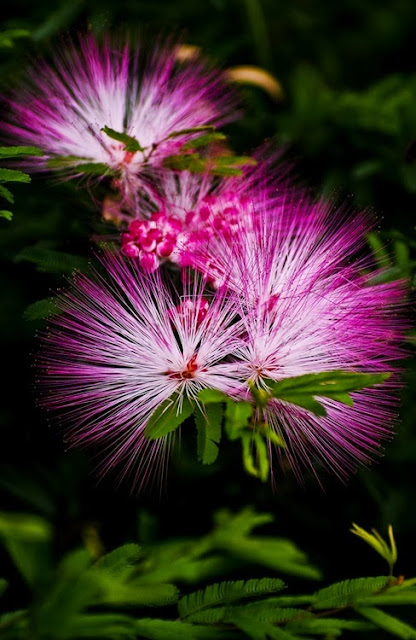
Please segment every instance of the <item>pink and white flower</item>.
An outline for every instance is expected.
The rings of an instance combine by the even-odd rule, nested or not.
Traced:
[[[62,314],[56,316],[50,329],[45,335],[40,367],[42,383],[45,391],[44,405],[58,415],[67,428],[67,441],[75,446],[95,445],[104,451],[103,471],[121,464],[121,476],[132,475],[136,486],[143,486],[151,479],[163,475],[165,458],[172,443],[169,435],[151,442],[143,433],[149,418],[162,403],[170,398],[180,412],[184,396],[195,402],[198,391],[203,388],[214,388],[230,394],[236,386],[235,367],[227,361],[239,344],[238,328],[233,303],[220,292],[207,301],[197,278],[184,285],[182,296],[178,298],[171,293],[172,286],[163,279],[159,271],[147,276],[133,262],[116,255],[106,254],[102,260],[107,271],[107,280],[97,274],[93,279],[79,274],[71,289],[60,298]]]
[[[367,272],[372,262],[365,250],[365,239],[372,226],[365,213],[352,217],[321,202],[311,203],[306,198],[297,202],[289,197],[285,206],[274,215],[264,216],[253,207],[241,211],[241,223],[231,242],[224,234],[213,236],[202,255],[199,266],[212,277],[217,277],[239,300],[245,339],[237,357],[239,375],[261,387],[267,387],[267,381],[334,370],[371,373],[396,372],[390,382],[354,393],[354,407],[326,399],[321,400],[327,411],[327,417],[318,417],[305,409],[283,401],[273,400],[266,407],[263,418],[273,427],[286,444],[286,451],[278,450],[278,455],[286,457],[300,479],[302,466],[311,466],[317,459],[330,471],[342,477],[350,473],[361,463],[368,463],[379,449],[382,440],[391,437],[391,426],[395,416],[397,381],[397,361],[404,356],[401,344],[406,323],[403,318],[404,283],[372,284],[373,273]]]
[[[79,37],[79,45],[70,42],[54,55],[52,64],[42,60],[36,63],[28,75],[25,87],[17,90],[10,102],[10,122],[2,127],[15,144],[34,145],[42,149],[45,155],[31,159],[28,168],[33,170],[58,169],[70,176],[82,175],[86,163],[103,164],[117,174],[116,184],[124,193],[133,194],[139,189],[146,188],[148,173],[162,168],[165,157],[178,153],[183,144],[199,134],[191,131],[178,135],[177,132],[207,125],[218,126],[237,117],[235,98],[220,72],[211,68],[198,55],[182,63],[177,56],[178,45],[169,41],[158,45],[151,50],[136,51],[129,45],[118,46],[108,39],[101,45],[90,35]],[[125,143],[115,140],[103,131],[104,126],[137,139],[142,149],[134,152],[125,150]]]

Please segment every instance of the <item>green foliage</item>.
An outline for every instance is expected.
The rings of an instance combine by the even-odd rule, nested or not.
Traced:
[[[15,256],[15,262],[20,262],[25,261],[33,263],[39,272],[49,273],[70,274],[75,270],[83,272],[87,271],[88,267],[88,260],[81,256],[74,255],[48,248],[42,242],[35,245],[27,247]]]
[[[227,140],[227,136],[221,132],[216,131],[212,131],[199,136],[189,141],[182,146],[182,150],[186,150],[195,149],[208,146],[214,142],[219,142]]]
[[[188,143],[184,154],[179,154],[165,157],[163,161],[165,168],[178,171],[186,170],[190,172],[199,174],[207,172],[215,176],[235,176],[242,175],[242,167],[251,166],[256,164],[256,160],[247,156],[235,156],[227,155],[215,157],[202,157],[199,153],[188,151],[191,147],[191,143]],[[197,144],[197,148],[202,145]]]
[[[78,175],[105,176],[109,177],[117,175],[117,171],[113,170],[105,163],[100,163],[89,162],[88,159],[76,156],[56,156],[58,157],[49,158],[46,164],[49,169],[56,169],[75,168]]]
[[[138,151],[143,151],[144,149],[140,144],[134,137],[130,136],[125,133],[120,133],[112,129],[105,125],[101,130],[107,135],[114,140],[119,141],[124,143],[124,150],[128,152],[134,153]]]
[[[372,529],[372,533],[367,532],[367,531],[355,524],[350,531],[362,539],[384,558],[388,564],[391,576],[393,573],[393,568],[397,560],[397,549],[393,532],[393,528],[390,524],[388,528],[389,544],[385,541],[375,529]]]
[[[3,168],[0,168],[0,183],[9,182],[19,182],[28,183],[32,180],[29,175],[21,171]]]
[[[4,168],[0,168],[0,196],[4,198],[10,204],[14,204],[14,197],[12,193],[4,184],[9,182],[20,183],[28,183],[32,181],[29,175],[19,170]],[[9,159],[14,159],[26,156],[40,156],[44,154],[37,147],[22,146],[9,146],[11,147],[0,146],[0,160]],[[23,37],[28,35],[28,31],[15,29],[3,32],[0,32],[0,49],[6,47],[12,47],[14,38]],[[13,216],[12,212],[8,210],[0,210],[0,217],[5,219],[11,221]]]
[[[177,429],[193,412],[194,408],[189,399],[185,396],[179,400],[176,393],[171,397],[164,401],[154,412],[149,419],[146,425],[145,434],[151,440],[157,439],[164,436]]]
[[[227,633],[219,629],[212,629],[202,626],[190,624],[175,620],[141,619],[135,622],[135,629],[139,638],[146,638],[150,640],[213,640],[230,637]]]
[[[54,568],[49,555],[47,566],[41,554],[33,564],[40,543],[52,547],[52,529],[46,521],[36,516],[21,514],[1,514],[0,535],[13,560],[33,591],[33,598],[28,608],[0,614],[0,631],[5,640],[25,640],[28,635],[34,639],[75,640],[79,638],[172,640],[182,638],[206,640],[220,638],[232,640],[241,638],[294,640],[305,637],[338,638],[349,632],[369,633],[379,628],[398,638],[416,638],[416,629],[378,607],[385,605],[415,604],[416,578],[405,581],[383,576],[352,579],[332,584],[310,594],[272,595],[287,587],[279,576],[221,581],[184,594],[172,581],[193,582],[205,577],[209,558],[216,560],[209,568],[215,573],[237,568],[238,563],[227,565],[227,558],[237,559],[242,552],[248,554],[246,560],[273,570],[283,570],[304,577],[318,577],[318,572],[308,564],[304,556],[290,540],[251,536],[252,528],[271,521],[269,514],[258,514],[248,508],[237,514],[218,512],[215,530],[198,540],[162,542],[148,546],[129,543],[95,559],[84,547],[69,551]],[[6,580],[0,580],[0,592],[6,589]],[[152,613],[153,607],[161,607],[162,615]]]
[[[327,415],[326,409],[318,398],[324,397],[353,407],[353,399],[351,393],[382,383],[388,378],[390,374],[373,374],[342,371],[330,371],[316,374],[309,374],[288,378],[278,381],[266,380],[267,390],[248,382],[251,393],[252,401],[241,400],[237,401],[214,389],[204,389],[199,392],[198,398],[206,407],[205,411],[210,407],[216,406],[220,403],[225,403],[224,422],[225,433],[230,441],[241,440],[243,467],[248,473],[264,482],[268,480],[270,471],[269,443],[284,448],[285,444],[281,437],[268,425],[261,420],[262,411],[269,401],[274,398],[295,404],[319,416]],[[204,441],[209,449],[205,459],[215,461],[217,452],[215,445],[208,438],[203,429],[203,420],[199,414],[197,420],[198,436],[198,458],[204,461],[201,447]],[[216,410],[218,414],[217,421],[221,414]]]
[[[213,403],[207,405],[204,409],[204,413],[197,408],[194,415],[197,432],[197,451],[198,459],[204,464],[212,464],[217,458],[219,450],[218,445],[221,439],[221,428],[223,409],[221,403]]]
[[[342,371],[330,371],[316,374],[308,374],[278,381],[267,381],[271,396],[300,406],[319,416],[326,416],[326,409],[316,398],[316,396],[328,398],[348,405],[353,407],[353,400],[349,394],[379,384],[386,380],[390,374],[379,374],[357,373]]]
[[[358,613],[375,624],[378,627],[388,632],[392,635],[407,640],[416,639],[416,628],[412,627],[393,616],[383,611],[376,608],[365,607],[365,608],[357,608]]]
[[[49,569],[51,560],[50,547],[52,532],[50,524],[40,516],[25,514],[12,514],[2,512],[0,516],[0,538],[25,580],[32,586],[42,582]]]
[[[263,579],[243,581],[225,582],[214,584],[209,586],[205,589],[190,594],[178,602],[178,610],[181,617],[186,617],[215,605],[226,604],[245,598],[250,598],[283,589],[285,585],[280,579],[264,578]]]
[[[340,582],[320,590],[316,593],[313,603],[313,608],[317,610],[343,607],[351,605],[359,598],[373,593],[379,591],[388,585],[390,578],[382,576],[371,578],[359,578]]]
[[[250,509],[246,509],[235,515],[227,511],[222,511],[217,514],[217,528],[213,534],[216,546],[241,561],[257,564],[276,571],[298,576],[309,579],[319,579],[321,575],[319,570],[310,563],[306,555],[295,545],[289,540],[282,538],[249,535],[252,529],[273,520],[272,516],[268,514],[258,514]]]
[[[0,160],[6,159],[30,156],[42,156],[43,152],[39,148],[32,146],[0,146]],[[22,181],[26,182],[31,180],[26,178]]]
[[[23,316],[26,320],[38,320],[47,318],[51,315],[56,315],[54,314],[60,313],[60,310],[57,299],[56,297],[49,297],[35,302],[29,305],[24,311]]]
[[[20,171],[4,168],[0,168],[0,196],[3,198],[9,203],[13,204],[14,200],[14,197],[12,193],[8,188],[4,186],[4,183],[15,182],[27,183],[31,181],[31,179],[29,175]],[[0,217],[5,219],[11,221],[13,216],[12,212],[8,210],[0,210]],[[7,147],[0,147],[0,158],[11,157],[16,157],[10,152],[9,154],[1,153],[1,150],[8,149]],[[9,149],[17,149],[12,147]],[[14,155],[19,155],[19,152]]]
[[[22,29],[16,28],[18,29],[9,29],[0,31],[0,49],[9,49],[13,47],[16,42],[14,41],[22,38],[26,38],[30,36],[30,32],[26,29]],[[1,151],[0,156],[1,158]]]

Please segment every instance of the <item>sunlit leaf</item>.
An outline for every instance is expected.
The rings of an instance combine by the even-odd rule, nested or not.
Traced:
[[[101,130],[107,135],[111,138],[117,141],[124,143],[124,149],[129,152],[133,153],[144,150],[144,147],[141,146],[137,139],[125,133],[121,133],[116,131],[112,129],[105,125]]]
[[[219,449],[218,444],[221,438],[221,426],[223,414],[223,407],[221,403],[213,403],[207,405],[204,409],[204,413],[200,410],[196,410],[194,415],[197,432],[197,452],[199,460],[204,464],[212,464],[217,458]]]
[[[181,405],[180,406],[176,392],[158,407],[150,417],[146,425],[145,434],[150,440],[160,438],[177,429],[193,412],[194,408],[186,396],[183,397]]]

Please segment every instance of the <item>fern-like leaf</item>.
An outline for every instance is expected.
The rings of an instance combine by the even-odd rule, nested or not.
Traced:
[[[354,604],[360,597],[370,596],[385,587],[391,578],[384,576],[379,577],[359,578],[339,582],[317,591],[314,597],[313,608],[318,610],[335,608],[347,606]]]
[[[139,638],[145,638],[151,640],[218,640],[229,637],[228,631],[202,626],[194,625],[189,623],[176,620],[172,621],[168,620],[152,619],[147,618],[136,620],[135,625],[135,630]]]
[[[180,616],[184,618],[192,614],[219,604],[229,603],[234,602],[243,598],[249,598],[281,590],[285,585],[281,579],[264,578],[262,579],[254,579],[246,581],[241,580],[237,581],[228,581],[214,584],[209,586],[205,589],[194,592],[183,598],[179,601],[178,608]]]

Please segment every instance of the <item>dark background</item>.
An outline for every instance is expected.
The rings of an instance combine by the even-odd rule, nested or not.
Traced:
[[[414,276],[416,164],[416,95],[414,45],[416,6],[413,0],[308,0],[248,0],[164,1],[88,0],[23,2],[19,0],[2,7],[2,29],[25,28],[32,36],[17,40],[13,50],[0,49],[1,93],[9,91],[32,57],[59,46],[60,35],[91,29],[98,33],[129,28],[140,34],[177,33],[223,67],[257,64],[277,77],[285,96],[278,101],[260,87],[241,86],[244,118],[228,128],[232,143],[239,152],[250,152],[266,138],[286,146],[288,159],[295,161],[300,182],[341,202],[348,198],[352,211],[370,207],[377,217],[381,240],[387,249],[390,277],[406,277],[412,285]],[[74,183],[59,184],[37,176],[30,185],[15,185],[14,221],[0,220],[1,267],[0,288],[2,300],[0,323],[2,367],[0,509],[40,513],[56,523],[58,547],[64,549],[77,545],[86,523],[96,523],[106,548],[136,538],[138,510],[156,517],[156,535],[164,537],[201,534],[210,528],[212,511],[223,506],[234,508],[249,504],[276,515],[268,531],[290,537],[321,567],[327,580],[383,573],[382,561],[347,531],[352,522],[384,531],[388,523],[393,523],[399,549],[398,573],[416,574],[416,559],[413,552],[416,529],[415,487],[416,429],[413,405],[415,374],[409,357],[403,400],[394,440],[386,445],[384,457],[343,485],[334,477],[322,475],[322,488],[307,474],[301,487],[290,472],[277,471],[275,490],[244,474],[238,449],[226,443],[215,466],[205,469],[193,461],[192,442],[184,444],[180,458],[172,462],[166,486],[140,497],[130,495],[128,486],[118,487],[110,475],[97,485],[92,458],[79,452],[66,452],[59,433],[36,406],[33,363],[37,347],[36,333],[45,325],[24,317],[26,306],[66,285],[62,272],[47,272],[25,257],[24,248],[37,245],[89,257],[93,248],[92,235],[102,229],[97,210],[88,194]]]

